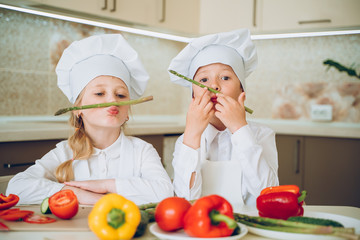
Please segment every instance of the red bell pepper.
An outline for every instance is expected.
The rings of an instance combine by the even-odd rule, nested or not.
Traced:
[[[1,222],[0,223],[0,231],[9,231],[10,230],[8,226]]]
[[[256,205],[259,212],[259,216],[286,220],[290,217],[295,216],[302,216],[304,212],[302,205],[304,200],[306,196],[306,191],[299,192],[299,188],[295,185],[282,185],[284,186],[273,187],[264,189],[258,198],[257,197]]]
[[[15,194],[11,194],[8,196],[7,197],[1,193],[0,196],[0,210],[2,210],[10,208],[18,203],[19,199],[20,198],[16,195]]]
[[[196,237],[213,238],[230,236],[238,225],[234,219],[232,206],[227,200],[222,197],[218,195],[210,195],[198,199],[190,208],[185,215],[184,220],[184,229],[187,234],[192,237]]]
[[[266,194],[272,192],[292,192],[296,194],[299,194],[300,190],[298,186],[296,185],[281,185],[279,186],[269,187],[265,188],[261,191],[260,195]]]

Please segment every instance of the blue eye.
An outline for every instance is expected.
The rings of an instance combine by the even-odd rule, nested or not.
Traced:
[[[224,76],[220,78],[223,80],[229,80],[231,78],[227,76]]]
[[[126,98],[126,96],[122,94],[117,94],[116,96],[119,98]]]
[[[101,92],[99,92],[94,94],[97,96],[103,96],[105,94]]]
[[[208,81],[208,79],[207,78],[203,78],[198,82],[203,82],[204,83]]]

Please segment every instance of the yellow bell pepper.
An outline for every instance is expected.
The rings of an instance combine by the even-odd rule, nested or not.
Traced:
[[[139,224],[141,219],[140,211],[137,205],[133,202],[129,200],[118,194],[110,193],[102,197],[94,206],[88,217],[88,224],[90,228],[100,239],[105,240],[116,240],[120,239],[122,240],[131,239],[134,235]]]

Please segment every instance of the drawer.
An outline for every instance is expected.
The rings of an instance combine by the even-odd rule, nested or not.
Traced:
[[[36,160],[44,156],[46,153],[55,148],[56,144],[63,139],[58,139],[54,140],[29,141],[11,142],[0,142],[0,159],[1,157],[0,165],[0,176],[12,175],[25,170],[30,166],[34,164]]]

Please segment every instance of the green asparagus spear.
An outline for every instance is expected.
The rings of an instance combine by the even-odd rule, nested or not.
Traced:
[[[156,208],[156,207],[159,203],[157,202],[155,203],[150,203],[139,205],[138,204],[138,208],[141,210],[144,210],[152,208]]]
[[[322,226],[318,225],[299,222],[294,222],[285,220],[268,218],[262,217],[257,217],[245,215],[244,214],[234,213],[234,217],[236,221],[252,227],[269,230],[275,231],[290,232],[294,233],[315,234],[332,234],[337,235],[348,236],[346,237],[352,236],[356,237],[354,232],[354,228],[333,227],[329,226]]]
[[[183,75],[173,70],[169,70],[169,72],[173,74],[190,82],[202,88],[207,88],[210,92],[217,93],[222,93],[210,87],[208,87]],[[251,114],[253,113],[253,110],[245,106],[245,111]]]
[[[65,108],[58,110],[55,114],[55,116],[63,114],[69,111],[80,110],[84,109],[97,108],[107,107],[111,106],[115,106],[132,105],[145,102],[148,101],[153,100],[153,96],[147,96],[149,97],[145,97],[133,100],[117,102],[103,103],[97,104],[87,105],[76,107],[71,107]]]

